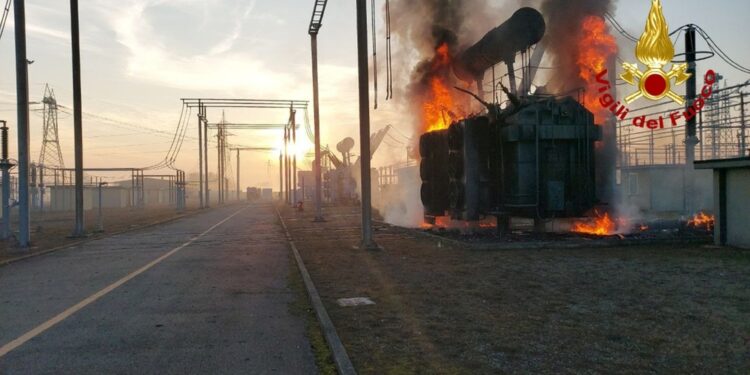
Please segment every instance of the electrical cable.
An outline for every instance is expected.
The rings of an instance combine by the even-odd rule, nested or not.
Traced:
[[[639,39],[627,32],[609,12],[605,12],[605,17],[616,30],[622,35],[629,40],[637,43]]]
[[[6,0],[6,4],[4,8],[2,18],[0,21],[0,40],[2,37],[6,24],[8,15],[10,10],[11,0]]]
[[[386,50],[387,80],[386,84],[387,88],[386,100],[390,100],[393,99],[393,89],[392,85],[393,81],[392,62],[391,32],[390,0],[385,0],[386,14]]]
[[[741,65],[734,60],[724,52],[708,34],[704,29],[697,25],[692,25],[704,39],[708,45],[711,50],[717,54],[727,63],[734,68],[744,73],[750,74],[750,69]]]
[[[377,46],[376,23],[375,0],[371,0],[371,16],[372,32],[373,54],[373,70],[374,92],[374,109],[378,109],[378,78],[377,55]]]

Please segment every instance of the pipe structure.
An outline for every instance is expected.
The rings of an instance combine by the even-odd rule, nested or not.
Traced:
[[[372,230],[371,181],[370,123],[369,98],[368,47],[367,17],[366,0],[356,0],[356,9],[357,39],[358,73],[360,136],[361,172],[362,238],[361,248],[367,250],[376,250],[380,248],[373,239]]]
[[[19,236],[19,246],[26,249],[29,245],[30,235],[29,188],[28,184],[29,170],[29,151],[30,147],[29,134],[29,99],[28,66],[26,47],[25,0],[15,0],[14,5],[15,39],[16,62],[17,116],[18,158]]]
[[[544,36],[546,29],[544,18],[536,9],[524,7],[517,11],[505,22],[489,32],[475,44],[469,47],[459,54],[454,65],[454,72],[458,78],[465,82],[472,83],[481,81],[485,71],[500,62],[514,63],[516,53],[529,49],[533,45],[539,42]]]

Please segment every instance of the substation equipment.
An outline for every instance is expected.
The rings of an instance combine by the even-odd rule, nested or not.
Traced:
[[[533,218],[538,228],[549,218],[578,217],[593,208],[597,202],[595,167],[595,142],[602,137],[600,127],[595,124],[593,114],[572,97],[556,97],[540,94],[528,95],[528,87],[516,90],[513,64],[516,53],[527,50],[543,38],[546,26],[542,14],[531,8],[522,8],[507,21],[485,35],[481,40],[459,55],[453,69],[457,77],[468,82],[477,81],[480,94],[484,72],[499,62],[507,63],[511,86],[508,95],[517,99],[502,109],[497,105],[484,103],[488,108],[487,113],[466,118],[453,123],[446,129],[426,133],[421,136],[419,146],[420,156],[421,196],[426,221],[434,224],[437,217],[449,215],[453,220],[476,221],[488,216],[498,217],[498,228],[508,228],[510,216]]]

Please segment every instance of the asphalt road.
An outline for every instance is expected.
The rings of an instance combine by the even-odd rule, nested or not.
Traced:
[[[302,318],[289,313],[289,304],[297,297],[287,284],[290,267],[289,249],[271,206],[252,205],[218,208],[165,225],[90,242],[74,248],[0,267],[0,374],[181,374],[192,373],[219,374],[309,374],[317,372]]]

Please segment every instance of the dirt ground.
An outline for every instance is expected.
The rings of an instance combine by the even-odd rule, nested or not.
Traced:
[[[74,212],[47,212],[43,213],[31,212],[31,247],[27,251],[19,249],[15,237],[5,242],[0,241],[0,262],[16,257],[25,255],[31,252],[39,252],[73,243],[82,239],[78,238],[69,238],[74,228]],[[98,209],[85,211],[84,221],[88,238],[106,235],[130,229],[134,229],[194,212],[197,208],[189,208],[182,213],[177,213],[173,207],[163,206],[159,207],[149,207],[141,209],[133,208],[112,208],[103,210],[103,232],[98,232]],[[12,228],[16,236],[18,231],[17,215],[12,217]]]
[[[374,238],[385,250],[378,252],[356,251],[360,236],[358,208],[326,208],[324,224],[312,223],[311,211],[300,214],[284,208],[284,218],[352,360],[361,374],[585,373],[750,373],[750,251],[699,245],[655,245],[620,248],[476,251],[409,230],[377,224]],[[337,298],[370,297],[376,305],[340,308]]]

